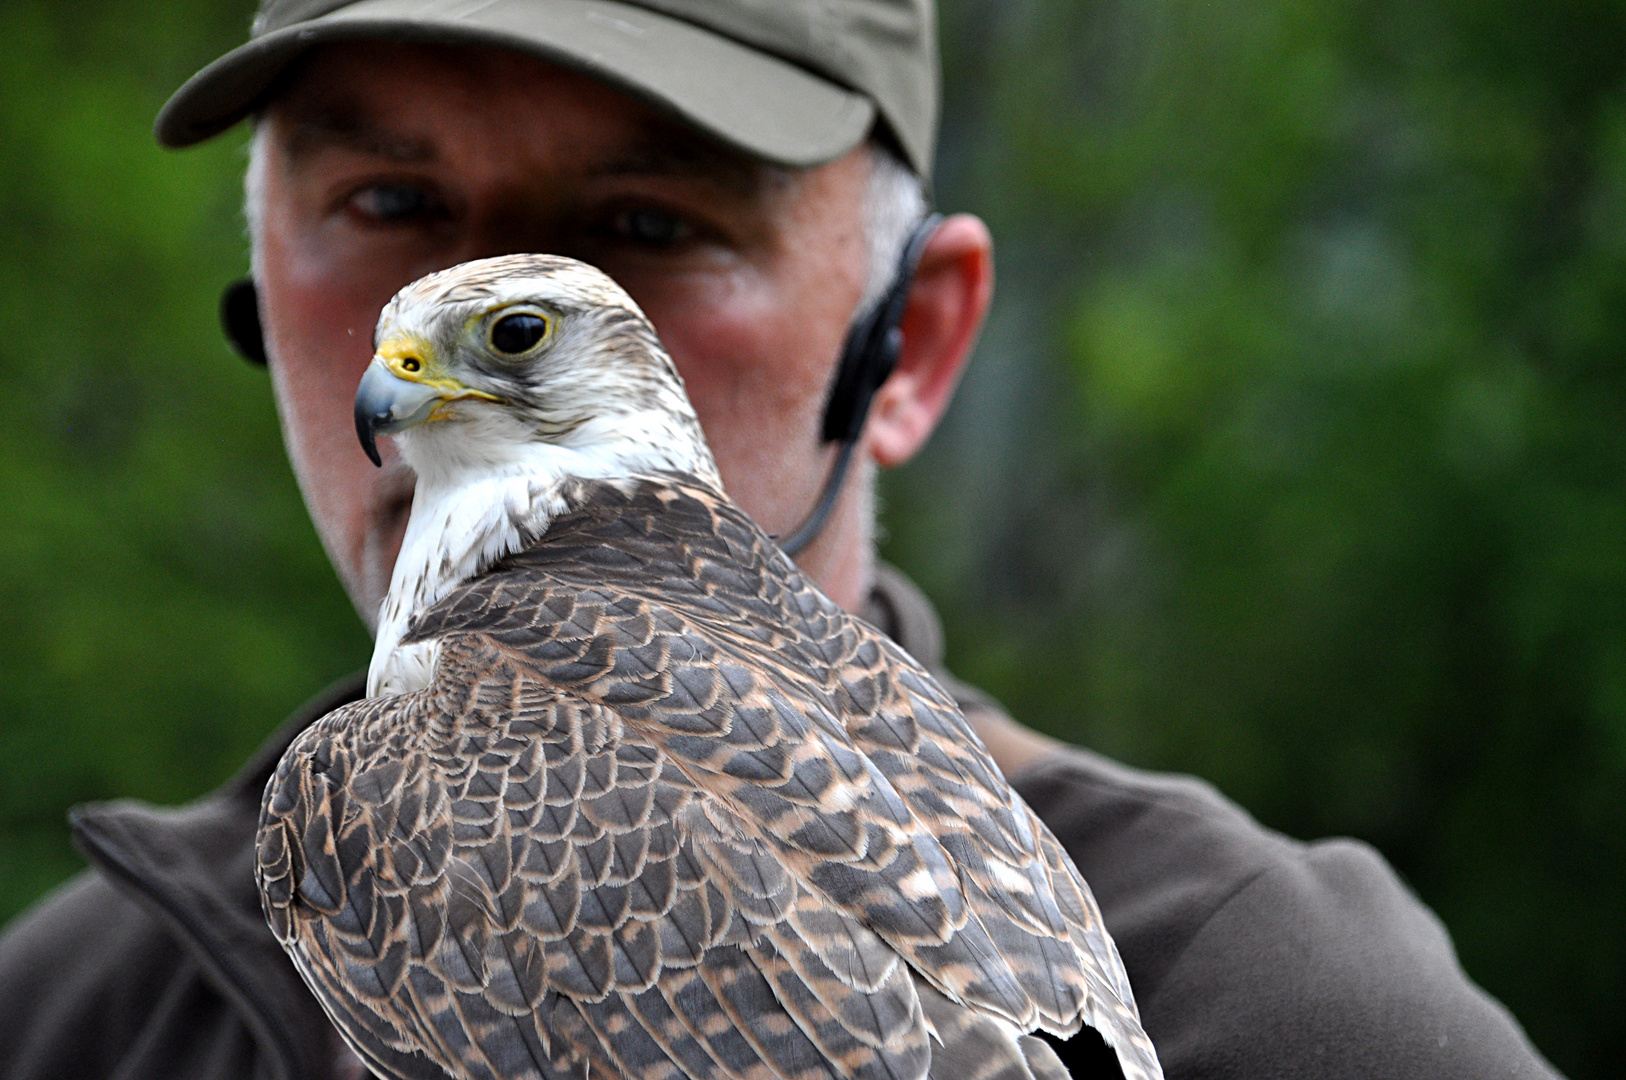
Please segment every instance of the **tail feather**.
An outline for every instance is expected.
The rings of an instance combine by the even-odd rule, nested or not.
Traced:
[[[915,985],[933,1037],[929,1080],[1073,1080],[1050,1044],[1026,1033],[1008,1021],[956,1003],[918,978]],[[1124,1080],[1162,1080],[1162,1072],[1151,1044],[1133,1016],[1113,999],[1110,1005],[1089,1010],[1087,1019],[1114,1052]],[[1102,987],[1097,987],[1097,998],[1112,998]]]
[[[933,1030],[932,1055],[929,1071],[929,1080],[1054,1080],[1035,1076],[1020,1045],[1021,1033],[1010,1022],[952,1003],[948,998],[923,983],[917,983],[923,1008]]]
[[[1032,1036],[1022,1036],[1018,1041],[1026,1060],[1027,1065],[1036,1080],[1074,1080],[1071,1076],[1052,1047],[1042,1039]]]

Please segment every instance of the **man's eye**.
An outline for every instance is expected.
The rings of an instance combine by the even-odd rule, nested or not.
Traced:
[[[613,230],[618,237],[635,243],[653,246],[669,246],[691,238],[695,230],[675,214],[655,208],[622,209],[613,220]]]
[[[351,206],[364,216],[384,221],[395,221],[426,216],[436,208],[434,197],[423,188],[408,184],[377,184],[363,188],[350,197]]]

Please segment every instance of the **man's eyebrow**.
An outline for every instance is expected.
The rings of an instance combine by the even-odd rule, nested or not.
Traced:
[[[296,163],[320,150],[333,148],[349,150],[399,163],[421,163],[433,160],[436,156],[434,144],[407,136],[362,119],[339,115],[326,115],[301,119],[295,123],[288,144],[289,157]]]
[[[590,166],[588,172],[591,177],[674,177],[706,180],[738,195],[749,197],[756,195],[768,186],[776,186],[787,171],[710,142],[673,133],[663,133],[642,138],[635,146]]]

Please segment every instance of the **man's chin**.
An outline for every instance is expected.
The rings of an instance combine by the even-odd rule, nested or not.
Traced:
[[[360,542],[354,553],[351,573],[341,572],[345,587],[358,613],[371,632],[376,632],[379,611],[387,594],[394,565],[399,552],[410,513],[416,481],[415,473],[397,458],[390,458],[369,489],[365,507]]]

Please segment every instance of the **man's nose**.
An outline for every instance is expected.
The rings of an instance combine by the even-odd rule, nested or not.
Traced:
[[[562,214],[555,208],[530,197],[516,196],[494,198],[472,210],[465,221],[464,233],[458,245],[456,262],[513,254],[528,253],[574,256],[574,252],[567,250],[569,230]]]

